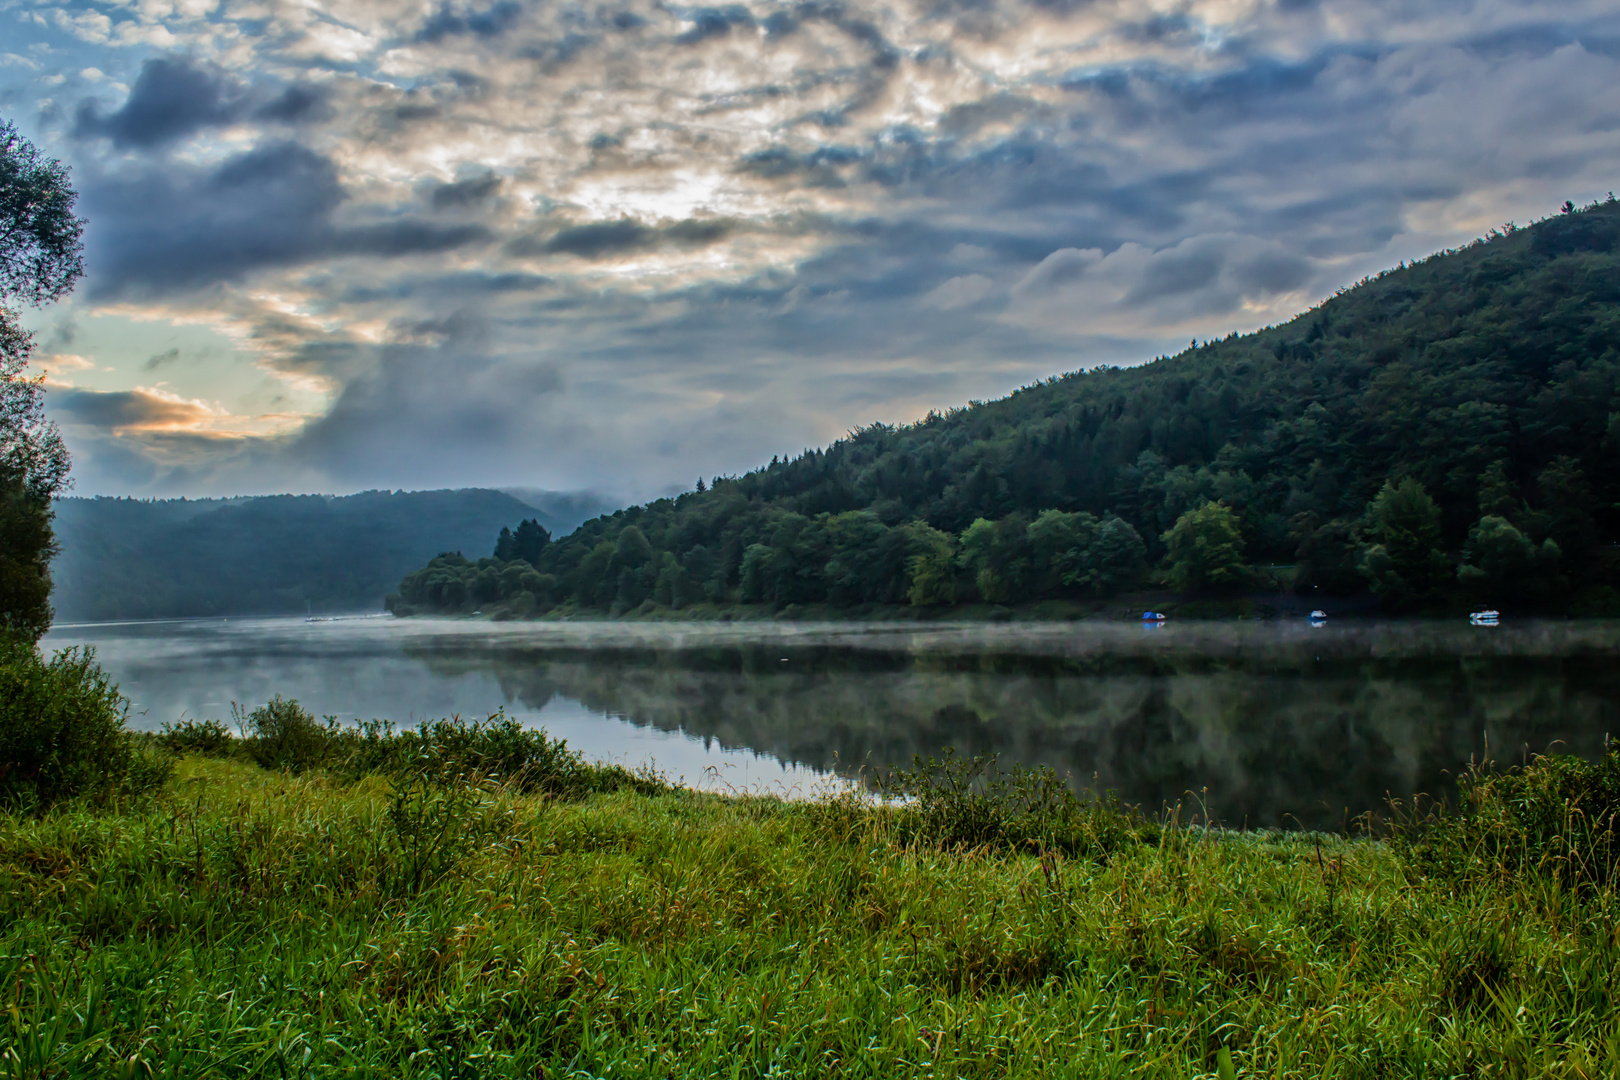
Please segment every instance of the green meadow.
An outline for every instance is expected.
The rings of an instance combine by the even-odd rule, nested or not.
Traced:
[[[0,821],[0,1076],[13,1077],[1306,1077],[1613,1076],[1620,1065],[1615,999],[1620,960],[1610,812],[1620,801],[1620,759],[1539,758],[1518,769],[1468,773],[1446,805],[1403,810],[1344,835],[1225,831],[1180,810],[1157,817],[1076,797],[1050,776],[950,758],[884,777],[881,797],[859,787],[801,802],[672,788],[653,775],[584,763],[561,744],[507,722],[427,725],[417,731],[324,726],[279,699],[243,718],[246,739],[209,724],[172,729],[135,747],[145,785],[9,809]]]

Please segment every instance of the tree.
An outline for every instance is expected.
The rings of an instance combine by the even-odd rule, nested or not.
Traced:
[[[1105,595],[1137,587],[1146,573],[1146,545],[1138,532],[1132,525],[1116,515],[1110,514],[1100,527],[1089,553],[1087,572],[1082,581],[1094,594]]]
[[[1488,515],[1481,518],[1471,531],[1457,578],[1483,603],[1532,602],[1543,599],[1555,583],[1562,554],[1556,542],[1549,537],[1539,548],[1508,520],[1500,516]]]
[[[72,212],[78,195],[70,186],[68,170],[58,162],[44,157],[39,150],[19,135],[11,121],[0,121],[0,294],[6,301],[19,300],[38,306],[60,298],[71,290],[83,271],[82,248],[84,221]]]
[[[1365,532],[1372,542],[1364,548],[1359,568],[1374,592],[1394,607],[1406,606],[1431,597],[1437,588],[1451,576],[1451,561],[1442,549],[1441,509],[1417,480],[1408,476],[1397,485],[1389,480],[1368,505],[1365,516]]]
[[[82,274],[82,220],[72,213],[77,196],[69,185],[67,170],[20,137],[10,122],[0,121],[0,629],[36,642],[51,623],[49,561],[55,550],[51,526],[51,499],[66,486],[71,461],[55,424],[45,420],[42,379],[24,374],[34,341],[18,322],[17,302],[40,305],[64,296]]]
[[[961,534],[961,562],[974,576],[974,580],[983,599],[992,603],[1014,602],[1023,596],[1030,563],[1028,551],[1028,525],[1021,515],[1013,514],[993,522],[984,518],[977,519]]]
[[[1592,490],[1576,460],[1568,456],[1561,456],[1554,459],[1539,475],[1538,482],[1549,537],[1557,543],[1564,556],[1581,561],[1597,544],[1598,536],[1591,510],[1594,502]]]
[[[1187,591],[1233,588],[1241,584],[1247,573],[1242,559],[1243,537],[1237,515],[1223,503],[1209,501],[1182,514],[1163,538],[1168,550],[1169,576],[1176,589]]]
[[[513,557],[537,566],[542,552],[551,540],[550,534],[534,518],[521,521],[513,539]]]
[[[929,606],[955,603],[956,596],[957,558],[955,537],[918,521],[906,527],[911,534],[913,551],[907,563],[909,582],[906,595],[909,603],[915,606]]]

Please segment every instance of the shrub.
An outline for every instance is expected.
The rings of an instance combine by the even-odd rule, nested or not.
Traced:
[[[266,768],[299,771],[323,763],[332,733],[331,725],[322,725],[294,699],[285,699],[278,694],[265,704],[244,715],[238,707],[234,710],[238,724],[247,740],[248,751],[257,763]]]
[[[155,740],[159,745],[176,754],[193,754],[212,757],[232,757],[241,749],[240,744],[226,725],[216,719],[206,721],[186,720],[175,723],[165,723]]]
[[[128,704],[94,660],[93,649],[76,647],[58,652],[48,663],[30,643],[14,638],[0,639],[0,798],[10,804],[43,807],[74,797],[141,796],[166,782],[171,766],[165,754],[137,747],[125,725]]]
[[[591,764],[568,748],[565,740],[553,739],[543,730],[528,729],[500,712],[483,721],[466,722],[457,717],[422,724],[417,730],[373,740],[371,747],[354,762],[370,757],[369,771],[387,771],[402,779],[419,777],[438,785],[458,784],[477,779],[510,785],[521,791],[574,800],[593,793],[631,789],[649,795],[668,789],[663,780],[615,766]]]
[[[1597,762],[1566,755],[1537,756],[1527,764],[1498,771],[1483,765],[1473,765],[1459,777],[1460,799],[1456,809],[1440,807],[1428,813],[1397,821],[1392,841],[1407,861],[1425,872],[1465,880],[1503,880],[1522,877],[1552,878],[1572,885],[1602,885],[1614,879],[1620,854],[1616,833],[1620,818],[1620,748],[1612,745]]]
[[[1080,798],[1050,769],[1031,769],[1020,765],[1001,770],[995,757],[961,758],[949,747],[941,760],[915,758],[913,769],[896,769],[878,783],[882,795],[902,801],[896,818],[899,829],[916,840],[946,847],[1006,846],[1104,857],[1136,842],[1144,820],[1118,803],[1116,796],[1102,802]]]
[[[397,731],[387,721],[375,720],[339,727],[334,721],[321,726],[293,703],[276,699],[244,719],[244,729],[255,733],[249,744],[257,761],[277,768],[289,763],[294,769],[320,766],[345,779],[354,780],[367,775],[388,776],[400,789],[420,783],[443,788],[491,783],[562,799],[580,799],[590,794],[624,790],[653,795],[670,789],[667,781],[649,772],[591,763],[543,730],[528,729],[500,711],[482,721],[465,721],[458,717],[423,723],[416,728]],[[282,729],[296,732],[308,742],[304,755],[274,752],[271,743],[258,741],[261,728],[253,726],[261,714],[277,719]]]

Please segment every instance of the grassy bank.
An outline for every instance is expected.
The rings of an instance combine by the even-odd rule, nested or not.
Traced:
[[[261,767],[273,743],[211,745],[195,732],[177,766],[165,789],[135,807],[69,805],[0,819],[0,1076],[549,1076],[1603,1076],[1620,1066],[1614,1004],[1620,961],[1608,823],[1584,815],[1612,795],[1620,765],[1546,760],[1506,778],[1475,782],[1468,814],[1429,819],[1391,841],[1206,831],[1076,802],[1030,776],[968,785],[964,770],[902,776],[917,799],[897,809],[850,797],[806,804],[700,794],[577,762],[559,748],[500,757],[450,733],[351,738],[338,757]]]

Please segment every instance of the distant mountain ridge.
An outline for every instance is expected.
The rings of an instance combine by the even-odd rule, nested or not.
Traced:
[[[1004,604],[1129,592],[1162,565],[1166,580],[1237,582],[1255,565],[1288,564],[1295,589],[1328,593],[1374,592],[1395,607],[1467,603],[1559,610],[1620,610],[1620,204],[1613,198],[1520,227],[1507,225],[1474,242],[1367,278],[1285,324],[1205,342],[1136,367],[1079,370],[907,425],[872,424],[837,442],[680,495],[595,518],[548,547],[532,566],[443,559],[403,579],[394,611],[622,612],[737,604],[830,606]]]
[[[557,516],[506,493],[482,488],[412,492],[370,491],[348,496],[287,495],[209,499],[64,498],[55,502],[55,529],[60,552],[52,563],[53,604],[58,622],[227,615],[376,611],[402,574],[443,551],[488,552],[498,531],[531,517],[556,534],[578,525],[566,501],[552,506],[568,516]]]

